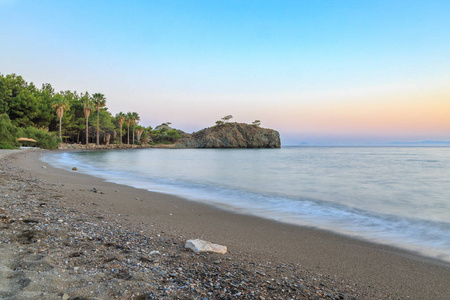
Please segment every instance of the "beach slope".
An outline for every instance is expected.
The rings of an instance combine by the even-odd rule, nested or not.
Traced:
[[[54,299],[82,297],[89,299],[171,299],[175,298],[294,299],[447,299],[450,294],[450,269],[449,264],[390,247],[378,245],[314,229],[288,225],[259,218],[231,213],[176,197],[114,184],[70,170],[55,169],[39,160],[46,151],[24,151],[0,152],[7,157],[0,158],[0,299]],[[228,246],[228,254],[196,254],[184,248],[185,240],[197,238]]]

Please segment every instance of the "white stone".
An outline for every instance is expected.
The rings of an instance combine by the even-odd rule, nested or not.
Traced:
[[[216,253],[223,254],[227,253],[227,247],[225,246],[220,245],[211,243],[212,242],[204,241],[199,239],[195,239],[193,240],[187,240],[185,245],[185,249],[186,248],[190,249],[196,253],[207,252],[212,252]]]

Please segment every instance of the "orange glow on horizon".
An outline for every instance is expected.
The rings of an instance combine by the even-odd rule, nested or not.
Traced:
[[[304,132],[322,134],[378,134],[382,135],[399,134],[429,134],[448,135],[450,131],[450,91],[439,91],[441,92],[394,95],[376,99],[364,98],[322,102],[317,105],[310,102],[292,104],[287,107],[273,107],[268,111],[262,112],[265,118],[269,118],[269,113],[272,117],[270,123],[278,125],[280,129],[293,132],[300,130]]]

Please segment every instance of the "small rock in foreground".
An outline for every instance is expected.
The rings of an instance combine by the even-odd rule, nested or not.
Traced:
[[[220,245],[211,243],[212,242],[204,241],[199,239],[195,239],[193,240],[187,240],[185,245],[185,249],[186,248],[190,249],[196,253],[207,252],[212,252],[216,253],[223,254],[227,253],[227,247],[225,246]]]

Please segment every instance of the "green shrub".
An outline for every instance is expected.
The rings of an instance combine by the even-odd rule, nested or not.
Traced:
[[[33,127],[29,127],[27,128],[19,128],[19,135],[24,137],[31,138],[37,141],[36,146],[45,149],[57,149],[58,147],[58,139],[52,136],[48,133],[42,130]]]
[[[168,144],[176,142],[176,141],[182,137],[182,135],[179,130],[173,129],[168,130],[167,128],[162,128],[159,130],[153,131],[149,134],[153,142],[157,144],[161,143]]]
[[[0,117],[0,149],[12,149],[16,147],[17,145],[16,139],[17,127],[13,126],[7,114],[1,114]]]
[[[0,149],[14,149],[16,148],[7,143],[3,141],[0,141]]]
[[[174,129],[169,131],[168,131],[166,135],[166,141],[172,142],[176,142],[178,139],[182,137],[182,135],[177,131],[179,130]]]

